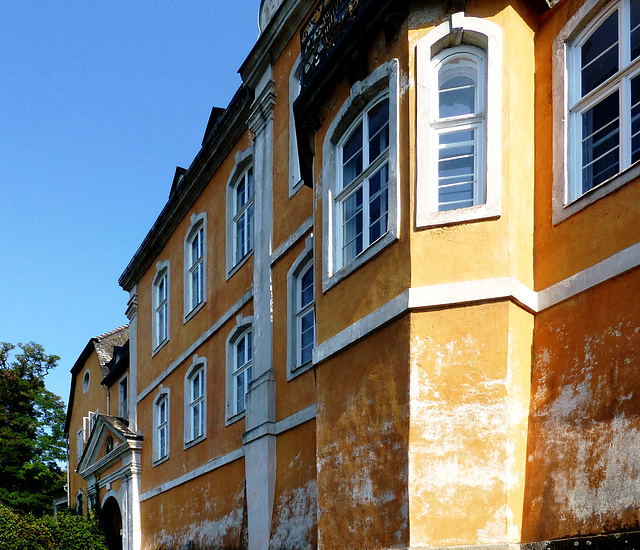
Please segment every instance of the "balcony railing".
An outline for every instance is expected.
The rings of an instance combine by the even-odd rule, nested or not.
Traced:
[[[320,66],[354,22],[361,7],[368,0],[320,0],[307,21],[301,31],[301,65],[302,69],[300,80],[303,87],[308,83],[315,70]]]

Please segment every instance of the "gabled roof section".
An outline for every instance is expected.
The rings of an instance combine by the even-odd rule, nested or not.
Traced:
[[[109,371],[100,384],[107,387],[111,387],[116,381],[129,367],[129,340],[122,346],[115,346],[113,352],[111,360],[106,365]]]
[[[70,392],[65,423],[65,433],[68,434],[69,426],[73,405],[73,400],[75,393],[76,380],[77,374],[81,371],[90,355],[95,350],[101,369],[103,377],[109,374],[109,368],[107,365],[112,358],[115,346],[123,346],[129,339],[129,325],[124,325],[98,336],[91,338],[70,370],[72,376]]]
[[[143,437],[137,434],[130,429],[126,420],[118,417],[101,414],[97,414],[88,440],[85,449],[78,465],[77,470],[81,475],[85,475],[108,468],[125,453],[132,449],[140,449]],[[98,460],[98,454],[105,440],[111,434],[117,442],[112,451]]]

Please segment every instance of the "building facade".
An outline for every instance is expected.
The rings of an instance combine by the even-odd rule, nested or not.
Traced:
[[[74,368],[67,430],[70,435],[70,499],[104,509],[113,547],[135,550],[231,548],[511,548],[626,547],[638,540],[640,495],[640,407],[637,395],[640,340],[640,230],[636,195],[640,195],[640,1],[532,0],[357,1],[263,0],[259,13],[260,36],[239,71],[244,82],[226,109],[213,109],[202,146],[189,168],[177,170],[166,205],[118,282],[128,293],[128,342],[98,367],[86,349]],[[84,370],[102,382],[101,391],[80,393]]]

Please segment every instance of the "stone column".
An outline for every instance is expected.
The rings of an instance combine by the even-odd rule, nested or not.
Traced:
[[[273,219],[273,108],[275,101],[274,84],[271,67],[268,67],[257,86],[248,125],[254,136],[254,156],[253,161],[255,182],[254,247],[254,278],[253,371],[253,380],[247,389],[246,430],[244,437],[247,498],[249,550],[267,550],[269,542],[275,487],[276,465],[276,448],[273,427],[275,423],[275,380],[272,355],[273,342],[272,279],[270,260],[272,245]]]

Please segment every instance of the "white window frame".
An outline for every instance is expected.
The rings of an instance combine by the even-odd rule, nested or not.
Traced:
[[[239,182],[253,166],[253,146],[244,151],[238,151],[235,156],[235,163],[227,183],[226,192],[226,255],[227,281],[246,262],[253,252],[253,242],[251,247],[242,258],[237,258],[236,241],[236,226],[235,219],[238,213],[235,208],[236,206],[236,189]],[[254,170],[254,194],[252,200],[254,207],[254,217],[255,215],[255,189],[256,183]],[[252,240],[255,241],[255,234]],[[245,203],[245,208],[249,204]]]
[[[498,218],[501,214],[502,187],[502,29],[497,25],[487,20],[466,16],[462,11],[451,15],[450,20],[440,24],[419,41],[416,47],[416,100],[417,106],[416,129],[416,228],[425,228],[472,221]],[[449,56],[464,55],[465,52],[472,52],[483,61],[484,73],[478,77],[485,85],[479,99],[484,105],[484,130],[477,140],[479,147],[479,163],[476,168],[483,183],[482,194],[475,196],[476,204],[462,208],[438,211],[438,149],[439,145],[438,120],[438,69]]]
[[[76,453],[77,463],[79,463],[82,457],[84,450],[84,429],[80,428],[77,432],[76,437],[76,441],[77,451]]]
[[[305,247],[288,272],[287,281],[288,310],[287,315],[288,337],[287,370],[287,380],[289,381],[313,367],[313,360],[302,364],[300,358],[300,335],[299,322],[301,314],[306,314],[310,308],[315,311],[315,300],[302,311],[299,306],[300,286],[300,279],[309,267],[315,272],[313,253],[313,236],[309,235],[305,241]],[[315,317],[314,319],[314,346],[315,344]]]
[[[152,465],[155,466],[164,462],[170,458],[170,439],[171,429],[170,424],[171,420],[170,409],[170,393],[169,389],[162,388],[154,400],[153,405],[153,460]],[[163,401],[166,401],[166,422],[160,418],[160,406]],[[164,455],[161,446],[161,432],[165,432],[165,444]]]
[[[298,56],[291,70],[289,78],[289,198],[293,197],[303,185],[303,181],[301,176],[297,136],[295,118],[293,110],[293,105],[301,90],[301,83],[300,79],[301,67],[301,57]]]
[[[207,430],[207,359],[194,355],[191,365],[185,376],[184,383],[184,449],[188,448],[198,443],[206,438]],[[194,435],[193,412],[194,408],[199,408],[202,429],[202,433]],[[202,394],[194,399],[193,392],[193,381],[197,376],[201,376]]]
[[[393,59],[381,65],[363,80],[353,85],[349,96],[334,118],[327,132],[323,146],[323,256],[322,287],[323,293],[398,239],[400,219],[398,148],[399,71],[397,59]],[[389,131],[388,164],[388,196],[387,232],[363,249],[361,253],[346,263],[342,261],[342,247],[343,233],[340,198],[341,189],[341,140],[346,137],[365,111],[386,97],[389,101]]]
[[[607,4],[601,0],[587,0],[567,22],[554,41],[553,52],[553,224],[559,223],[640,176],[640,162],[631,164],[631,156],[627,149],[630,145],[630,111],[621,109],[620,145],[623,149],[619,173],[582,194],[580,172],[581,159],[576,139],[570,140],[569,135],[582,135],[580,128],[580,114],[617,89],[624,95],[630,94],[630,79],[640,73],[640,57],[631,63],[625,55],[624,47],[629,38],[628,0],[619,0]],[[619,71],[583,98],[579,98],[580,64],[579,46],[602,21],[616,9],[620,9],[619,26],[619,40],[624,42],[619,48]],[[626,97],[622,97],[621,102],[625,106]]]
[[[249,383],[245,383],[245,408],[242,410],[236,410],[236,380],[238,372],[236,370],[236,346],[240,339],[245,336],[248,332],[252,332],[253,339],[253,316],[249,316],[245,317],[241,314],[236,317],[236,324],[230,333],[226,341],[226,426],[244,417],[246,412],[246,399]],[[245,372],[246,367],[239,372]]]
[[[206,211],[198,214],[192,214],[190,220],[190,226],[186,234],[184,244],[184,324],[193,317],[205,304],[207,300],[207,216]],[[192,245],[195,239],[201,239],[201,245],[202,253],[194,262]],[[194,287],[193,273],[197,270],[200,274],[199,281],[199,290]],[[193,303],[194,295],[200,294],[200,300],[194,305]]]
[[[119,411],[119,417],[127,419],[129,418],[129,395],[128,376],[124,375],[120,380],[118,385]]]
[[[170,336],[170,292],[171,288],[170,283],[170,261],[163,261],[156,264],[156,272],[152,286],[152,351],[153,355],[168,343]],[[165,283],[166,293],[166,299],[159,302],[159,286],[164,277],[166,279]],[[161,322],[162,324],[164,319],[164,329],[166,333],[162,339]],[[164,318],[162,316],[162,308],[164,308]]]

